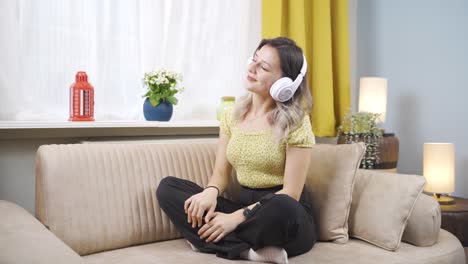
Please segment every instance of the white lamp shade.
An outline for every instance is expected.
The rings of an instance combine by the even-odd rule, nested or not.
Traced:
[[[359,106],[359,112],[368,112],[377,113],[381,114],[379,119],[377,121],[380,123],[384,123],[386,118],[387,94],[387,79],[383,78],[371,77],[361,77],[360,80]]]
[[[423,164],[423,174],[426,179],[425,191],[433,193],[448,194],[454,192],[455,168],[455,155],[454,144],[450,143],[424,143]]]

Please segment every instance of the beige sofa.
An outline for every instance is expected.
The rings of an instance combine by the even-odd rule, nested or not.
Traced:
[[[0,200],[0,263],[116,263],[121,264],[168,263],[248,263],[244,261],[227,261],[210,254],[196,253],[191,250],[159,207],[155,197],[155,190],[163,176],[172,175],[189,179],[201,185],[206,184],[214,166],[216,141],[215,140],[180,141],[145,144],[97,144],[47,145],[39,147],[36,164],[36,218],[15,204]],[[344,245],[330,242],[318,242],[310,252],[290,259],[290,263],[440,263],[465,264],[464,251],[459,241],[452,235],[444,230],[437,231],[438,239],[434,246],[422,247],[402,243],[396,252],[388,251],[363,241],[352,238]],[[420,210],[431,210],[434,206],[430,199],[418,200]],[[234,183],[227,196],[235,197],[237,188]],[[440,225],[440,214],[433,213],[435,223]],[[413,217],[412,222],[420,221]]]

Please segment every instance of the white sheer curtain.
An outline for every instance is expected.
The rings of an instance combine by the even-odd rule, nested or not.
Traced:
[[[167,68],[183,73],[185,92],[178,95],[179,104],[175,106],[172,120],[215,120],[217,106],[222,95],[239,96],[243,94],[247,58],[255,48],[260,39],[261,0],[232,0],[228,1],[210,0],[80,0],[1,0],[0,8],[0,120],[43,120],[54,121],[67,120],[69,108],[68,104],[69,88],[77,71],[82,70],[87,71],[88,79],[95,89],[95,120],[142,120],[143,89],[141,80],[145,71],[161,67]]]

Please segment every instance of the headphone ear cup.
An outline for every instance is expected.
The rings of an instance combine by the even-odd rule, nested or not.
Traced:
[[[283,77],[274,82],[270,89],[270,94],[273,98],[274,100],[283,102],[287,100],[289,99],[284,100],[284,96],[285,92],[287,93],[287,91],[293,83],[292,79],[288,77]]]

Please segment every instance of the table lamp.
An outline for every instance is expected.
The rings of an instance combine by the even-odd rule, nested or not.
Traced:
[[[386,119],[387,97],[387,92],[388,82],[386,78],[374,77],[361,77],[360,81],[359,104],[358,111],[363,112],[379,113],[380,115],[379,119],[377,119],[377,124],[383,125]],[[379,139],[378,154],[380,162],[374,166],[374,169],[384,170],[390,172],[397,172],[397,165],[399,153],[399,140],[394,133],[385,133],[384,129],[380,127],[383,137]]]
[[[373,77],[361,77],[360,80],[359,106],[358,111],[361,112],[366,112],[379,113],[380,115],[378,122],[384,124],[386,116],[387,96],[387,79],[383,78]]]
[[[423,156],[423,174],[426,179],[425,191],[428,192],[433,193],[439,204],[446,205],[455,203],[453,198],[442,195],[445,194],[450,194],[454,192],[455,168],[455,155],[454,144],[450,143],[424,143]]]

